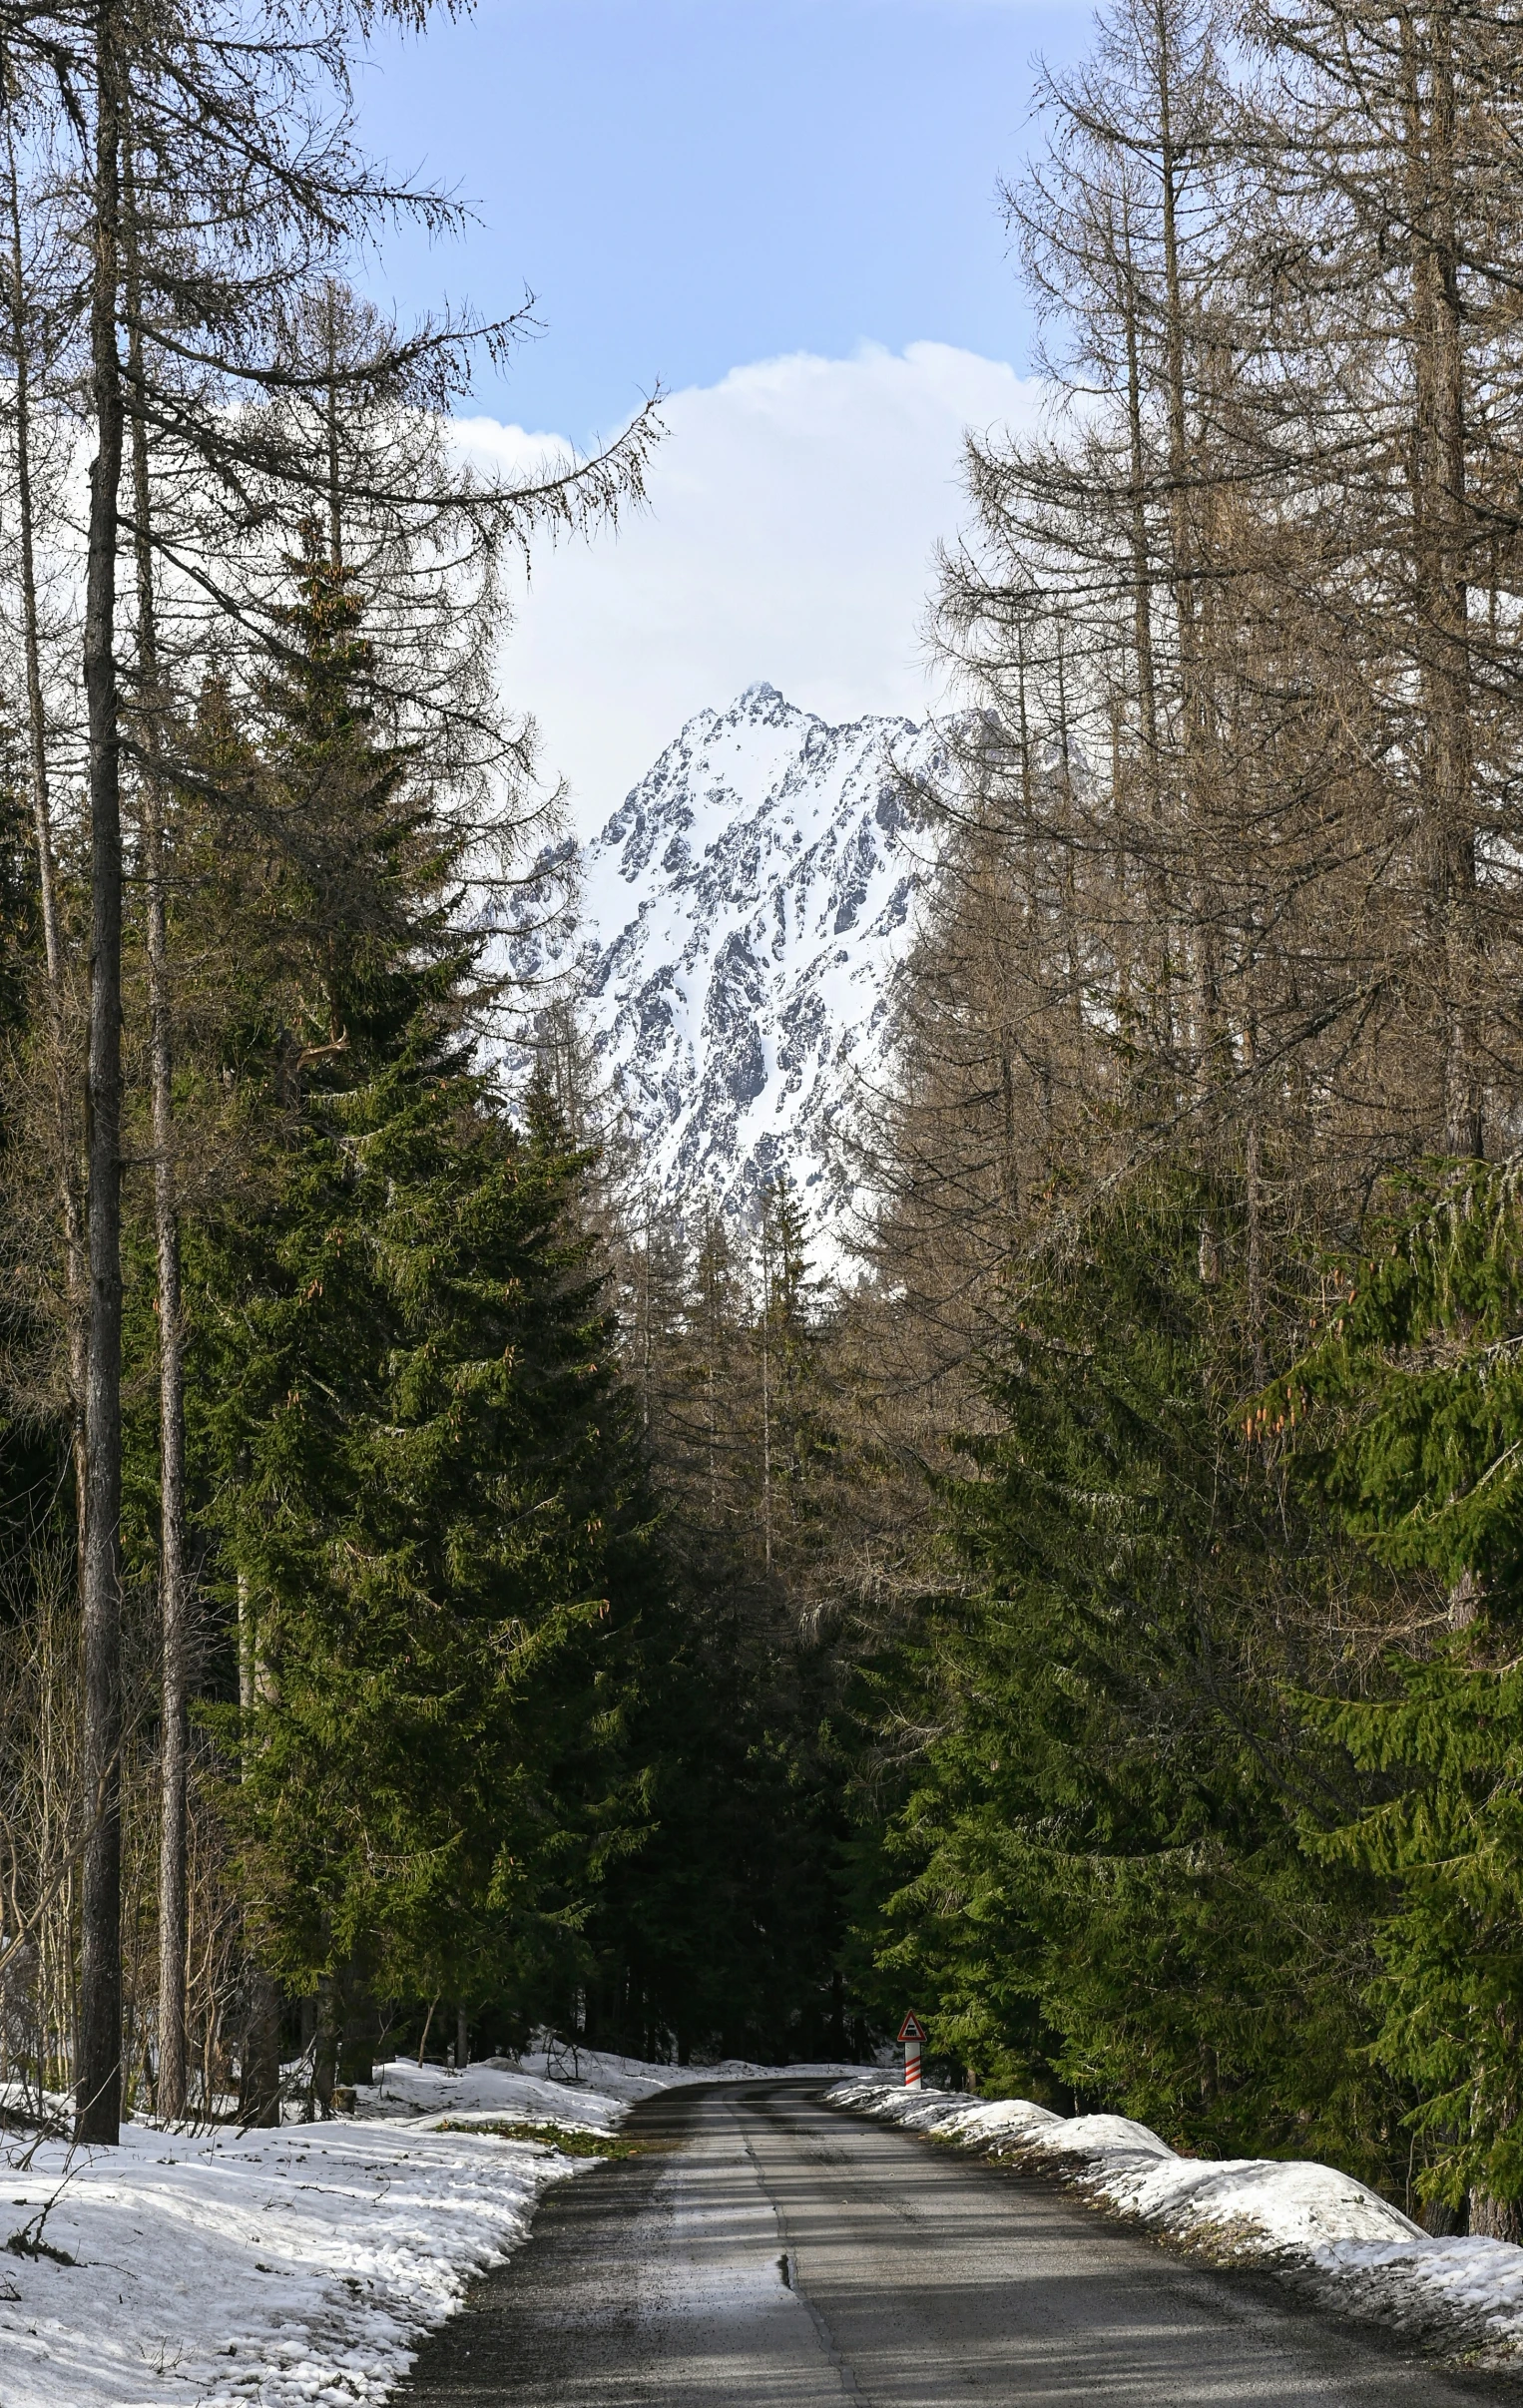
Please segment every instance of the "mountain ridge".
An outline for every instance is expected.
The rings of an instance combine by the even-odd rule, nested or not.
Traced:
[[[758,682],[727,709],[696,713],[580,852],[581,913],[576,930],[549,943],[546,967],[570,974],[598,1070],[642,1159],[651,1201],[678,1210],[706,1188],[727,1214],[747,1216],[768,1183],[786,1173],[819,1231],[840,1236],[857,1185],[845,1157],[855,1089],[885,1069],[894,977],[913,933],[913,902],[928,869],[927,815],[917,797],[943,764],[936,731],[903,718],[869,717],[833,725]]]

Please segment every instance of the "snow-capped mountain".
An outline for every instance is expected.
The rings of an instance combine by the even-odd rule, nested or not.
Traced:
[[[760,683],[724,712],[705,711],[691,721],[581,854],[582,907],[577,980],[597,1059],[625,1114],[656,1198],[676,1204],[706,1186],[729,1211],[741,1211],[775,1175],[786,1170],[819,1229],[838,1222],[854,1184],[837,1148],[857,1080],[874,1078],[889,1030],[891,977],[911,934],[913,897],[929,866],[929,834],[913,790],[937,768],[936,737],[905,720],[874,718],[834,727]]]

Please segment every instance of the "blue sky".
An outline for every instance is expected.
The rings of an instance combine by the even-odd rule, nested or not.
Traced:
[[[368,140],[393,166],[438,182],[475,207],[482,223],[461,242],[392,239],[376,280],[409,308],[448,288],[495,312],[533,286],[547,327],[505,385],[482,388],[487,407],[583,437],[616,423],[658,376],[668,387],[709,384],[740,363],[796,350],[843,357],[866,338],[892,349],[931,339],[1023,364],[1029,326],[995,205],[996,182],[1024,147],[1034,53],[1064,56],[1083,33],[1084,13],[1005,0],[480,0],[473,14],[452,24],[441,12],[423,37],[390,36],[360,71],[357,92]]]
[[[580,816],[601,817],[690,712],[762,677],[827,715],[926,708],[923,625],[934,541],[956,532],[960,428],[1029,409],[1014,375],[1027,366],[1031,329],[996,205],[997,179],[1017,166],[1027,140],[1033,57],[1067,58],[1085,38],[1086,10],[1008,0],[484,0],[454,24],[441,11],[422,38],[386,34],[356,73],[365,139],[394,169],[437,182],[471,205],[480,221],[458,241],[393,236],[367,279],[407,315],[448,295],[497,313],[534,288],[545,331],[477,401],[512,454],[515,428],[554,432],[581,444],[612,431],[659,379],[674,400],[646,517],[619,535],[542,564],[522,602],[509,677],[544,728],[547,772],[568,774]]]

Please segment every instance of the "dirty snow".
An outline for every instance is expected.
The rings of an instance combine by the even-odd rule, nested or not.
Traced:
[[[569,2129],[605,2132],[614,2129],[631,2106],[666,2089],[692,2084],[757,2079],[860,2077],[865,2069],[836,2062],[770,2066],[735,2059],[686,2067],[661,2065],[567,2045],[523,2054],[515,2060],[485,2060],[457,2076],[433,2066],[418,2067],[410,2060],[398,2060],[384,2068],[376,2086],[358,2093],[362,2115],[394,2116],[398,2113],[552,2122]]]
[[[470,2279],[507,2255],[525,2236],[537,2197],[546,2184],[596,2163],[483,2133],[439,2131],[442,2121],[500,2119],[604,2134],[615,2128],[632,2103],[672,2084],[778,2072],[755,2067],[677,2069],[570,2051],[473,2067],[458,2075],[397,2060],[358,2096],[358,2116],[247,2134],[226,2126],[195,2134],[127,2125],[120,2149],[70,2152],[63,2143],[0,2135],[0,2243],[25,2235],[72,2261],[0,2247],[0,2408],[343,2408],[382,2400],[409,2363],[422,2334],[456,2308]]]
[[[1430,2236],[1395,2206],[1347,2174],[1318,2163],[1269,2160],[1217,2161],[1181,2157],[1150,2129],[1120,2115],[1062,2118],[1028,2101],[977,2102],[926,2088],[914,2091],[876,2077],[843,2081],[827,2095],[833,2104],[891,2121],[1023,2167],[1057,2172],[1092,2200],[1223,2262],[1262,2263],[1304,2276],[1322,2299],[1348,2312],[1373,2315],[1405,2332],[1462,2348],[1478,2362],[1506,2365],[1523,2357],[1523,2247],[1484,2238]]]

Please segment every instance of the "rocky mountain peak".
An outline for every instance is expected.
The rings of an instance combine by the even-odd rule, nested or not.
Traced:
[[[881,1066],[893,974],[910,934],[913,898],[928,866],[928,838],[915,791],[939,765],[934,734],[904,719],[871,718],[833,725],[759,682],[727,709],[694,717],[581,852],[582,920],[573,944],[575,977],[600,1070],[619,1100],[659,1202],[679,1206],[706,1186],[728,1211],[744,1213],[768,1182],[785,1168],[823,1233],[840,1223],[853,1184],[839,1147],[855,1084]]]

